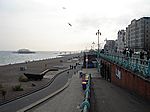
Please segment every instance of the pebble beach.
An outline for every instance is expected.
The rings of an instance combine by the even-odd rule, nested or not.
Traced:
[[[0,96],[0,104],[4,103],[5,102],[16,98],[22,95],[39,89],[43,86],[47,84],[51,79],[52,78],[57,74],[62,71],[68,69],[70,66],[71,65],[75,64],[78,61],[74,60],[72,60],[80,55],[81,54],[72,54],[68,55],[65,55],[62,57],[50,59],[46,59],[37,61],[30,61],[28,62],[15,64],[9,65],[0,66],[0,80],[1,90],[5,90],[6,92],[5,99],[1,93]],[[44,71],[45,70],[49,69],[53,69],[54,68],[59,70],[57,71],[49,71],[49,72],[45,74],[44,78],[40,81],[41,80],[33,81],[21,82],[19,81],[19,77],[22,76],[24,77],[24,73],[28,72],[29,73],[40,73]],[[21,85],[21,86],[23,89],[23,91],[13,91],[12,87],[16,85]],[[20,70],[20,67],[24,67],[27,69],[23,70]],[[34,87],[33,85],[34,83]]]

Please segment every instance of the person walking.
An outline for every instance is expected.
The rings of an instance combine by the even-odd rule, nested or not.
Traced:
[[[143,49],[140,53],[140,59],[142,61],[140,61],[142,65],[144,57],[144,54]]]
[[[132,49],[130,49],[129,52],[129,57],[131,58],[133,53]]]
[[[125,57],[126,53],[126,49],[123,50],[123,54]]]

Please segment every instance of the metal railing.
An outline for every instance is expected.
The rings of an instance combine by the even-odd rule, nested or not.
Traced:
[[[132,57],[123,56],[123,55],[110,54],[106,53],[108,54],[104,53],[106,54],[103,53],[100,53],[100,58],[102,58],[117,64],[121,66],[134,72],[136,72],[140,75],[146,78],[150,77],[150,60],[146,60]]]
[[[90,108],[90,94],[91,90],[90,92],[91,80],[91,74],[89,74],[88,83],[87,81],[86,87],[84,100],[81,105],[82,111],[83,112],[89,112]]]

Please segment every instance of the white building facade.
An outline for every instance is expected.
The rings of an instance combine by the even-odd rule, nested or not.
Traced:
[[[126,41],[128,49],[131,49],[135,51],[139,51],[144,50],[146,51],[150,49],[150,17],[145,17],[141,18],[137,20],[136,19],[132,20],[130,25],[128,25],[128,27],[126,29]]]
[[[118,31],[117,41],[116,42],[117,52],[119,53],[123,52],[124,48],[125,50],[126,45],[125,32],[125,30],[122,30]]]

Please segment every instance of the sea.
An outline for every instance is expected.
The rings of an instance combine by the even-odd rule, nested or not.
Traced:
[[[64,52],[64,53],[57,51],[38,51],[35,53],[27,54],[23,54],[15,53],[11,51],[0,51],[0,66],[5,65],[12,64],[21,63],[29,61],[36,61],[38,60],[49,59],[53,58],[62,57],[60,56],[65,54],[63,53],[68,54],[72,52]]]

